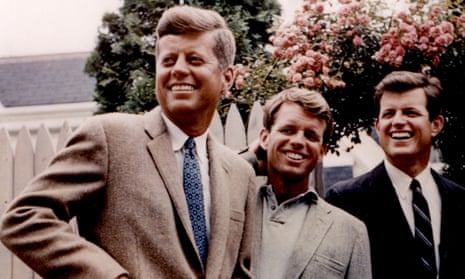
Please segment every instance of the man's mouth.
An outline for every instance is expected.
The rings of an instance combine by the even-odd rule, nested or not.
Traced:
[[[395,139],[399,139],[399,140],[411,138],[413,135],[413,133],[409,132],[392,132],[390,136],[391,136],[391,138]]]
[[[195,88],[191,85],[174,85],[170,87],[171,91],[193,91],[194,89]]]
[[[292,152],[286,152],[287,157],[293,160],[303,160],[304,158],[304,156],[303,155]]]

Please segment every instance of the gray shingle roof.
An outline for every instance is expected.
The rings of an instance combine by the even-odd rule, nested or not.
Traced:
[[[5,107],[25,106],[55,104],[82,102],[91,102],[95,86],[95,79],[88,76],[83,70],[89,53],[79,53],[77,54],[53,55],[43,56],[0,59],[0,103]]]

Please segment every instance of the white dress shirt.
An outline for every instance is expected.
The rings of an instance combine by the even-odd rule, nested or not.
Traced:
[[[204,205],[206,220],[206,227],[209,236],[210,234],[210,227],[211,205],[210,187],[208,153],[207,155],[206,141],[208,132],[208,130],[200,136],[194,138],[196,152],[199,162],[203,191]],[[174,151],[178,166],[181,184],[182,186],[183,176],[184,145],[189,136],[187,135],[173,123],[162,113],[162,117],[165,122],[170,137],[173,150]]]
[[[429,166],[422,171],[417,177],[413,178],[409,176],[385,160],[386,169],[397,194],[400,203],[413,235],[415,232],[414,215],[412,205],[413,195],[410,186],[412,179],[416,179],[420,183],[422,192],[428,204],[429,208],[435,248],[436,266],[439,267],[439,249],[440,235],[441,213],[441,198],[438,189],[431,172],[431,167]]]

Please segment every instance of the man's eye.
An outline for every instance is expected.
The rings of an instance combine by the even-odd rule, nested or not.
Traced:
[[[404,113],[408,116],[416,116],[420,114],[415,111],[408,111]]]
[[[320,138],[314,133],[310,132],[306,133],[305,132],[305,137],[310,140],[313,141],[319,141]]]
[[[203,63],[203,60],[199,57],[194,56],[189,58],[189,62],[193,64],[198,65]]]
[[[290,129],[281,129],[281,131],[280,129],[281,133],[286,134],[292,134],[293,131]]]
[[[387,112],[384,112],[380,115],[384,118],[388,118],[393,116],[394,114],[394,113],[390,111],[385,111]]]
[[[175,59],[171,57],[165,57],[167,58],[163,58],[162,63],[162,64],[166,66],[173,65],[175,63]]]

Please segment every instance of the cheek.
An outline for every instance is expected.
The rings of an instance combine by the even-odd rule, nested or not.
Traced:
[[[389,123],[386,121],[377,121],[375,125],[375,129],[378,135],[380,135],[386,132],[389,127]]]

